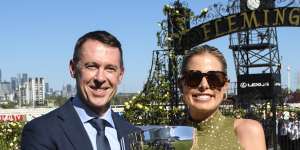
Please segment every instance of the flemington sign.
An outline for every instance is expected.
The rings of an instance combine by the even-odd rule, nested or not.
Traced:
[[[252,29],[266,27],[284,26],[299,27],[300,25],[300,7],[279,7],[281,8],[265,9],[261,9],[253,11],[248,11],[230,15],[215,19],[204,23],[194,27],[182,37],[182,44],[184,47],[184,49],[189,49],[200,44],[213,39],[233,33]]]

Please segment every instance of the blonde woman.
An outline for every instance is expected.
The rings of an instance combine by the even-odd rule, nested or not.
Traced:
[[[180,81],[180,87],[183,94],[184,100],[188,107],[190,117],[196,130],[195,138],[193,143],[192,150],[235,150],[239,149],[250,150],[265,150],[266,147],[263,129],[258,121],[247,119],[236,119],[223,116],[219,111],[219,107],[225,96],[224,96],[228,89],[227,66],[225,59],[222,53],[217,49],[207,45],[206,45],[192,49],[184,58],[181,71],[182,77]]]

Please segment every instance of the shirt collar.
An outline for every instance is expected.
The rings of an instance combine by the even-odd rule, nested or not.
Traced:
[[[112,114],[111,107],[101,116],[100,117],[88,107],[84,104],[78,96],[77,96],[73,98],[72,102],[75,109],[78,114],[80,119],[83,124],[88,122],[90,120],[94,118],[99,118],[103,119],[107,121],[111,124],[114,129],[115,127],[112,117]]]

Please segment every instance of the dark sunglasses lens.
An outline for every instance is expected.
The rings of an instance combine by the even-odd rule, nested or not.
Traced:
[[[221,72],[211,71],[207,73],[207,77],[208,83],[211,88],[219,88],[223,87],[226,81],[226,77],[225,73]]]
[[[196,87],[200,84],[203,77],[203,74],[200,72],[188,72],[185,77],[185,81],[187,86],[192,87]]]

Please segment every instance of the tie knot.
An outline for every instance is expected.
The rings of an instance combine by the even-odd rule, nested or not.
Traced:
[[[106,126],[111,126],[109,122],[103,119],[93,118],[95,119],[91,119],[90,122],[93,127],[98,131],[104,131]]]

